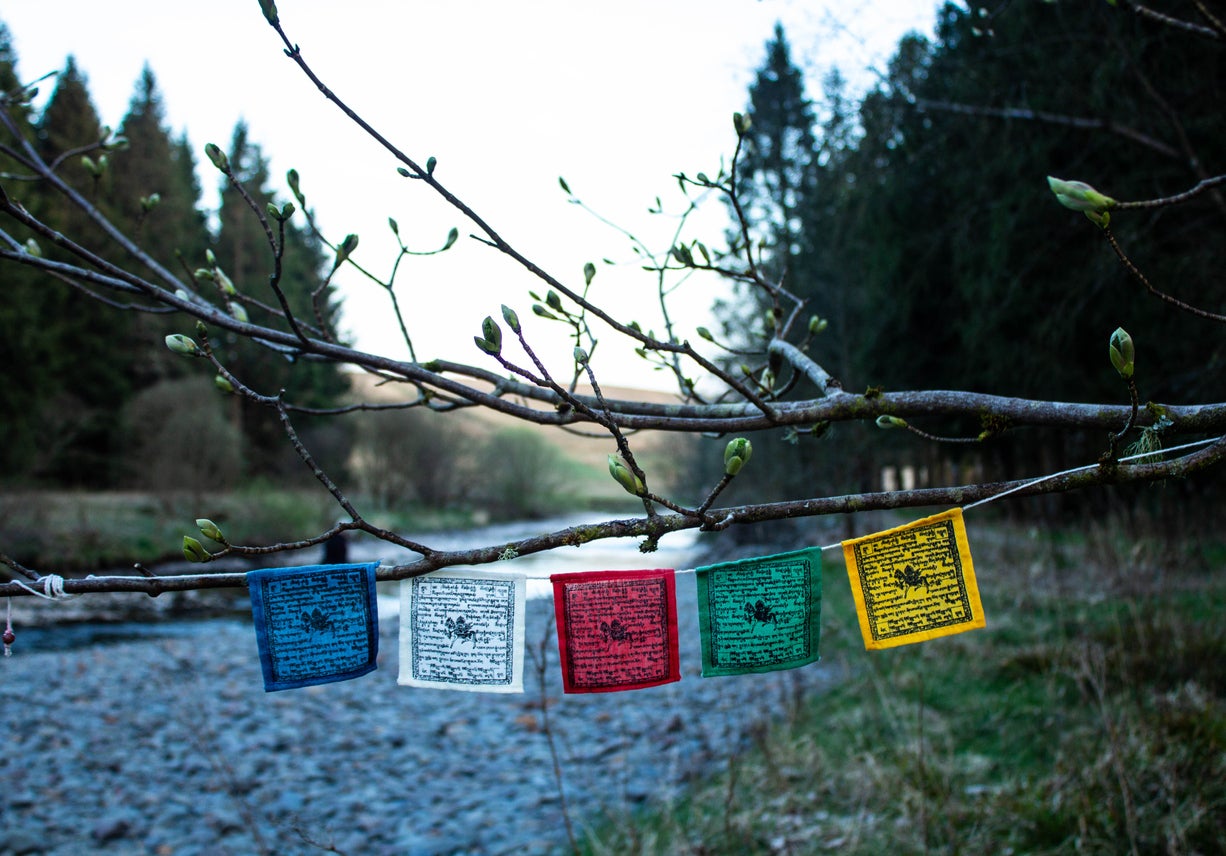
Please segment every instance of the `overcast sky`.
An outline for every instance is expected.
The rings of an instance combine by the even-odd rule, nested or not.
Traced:
[[[563,281],[581,287],[583,262],[609,258],[627,265],[599,270],[592,294],[621,318],[659,329],[654,278],[635,269],[626,239],[565,201],[557,176],[596,210],[664,251],[675,224],[646,212],[658,194],[672,211],[680,208],[672,173],[715,172],[734,146],[730,114],[746,107],[747,89],[777,20],[783,23],[814,98],[825,73],[836,64],[859,86],[868,86],[903,32],[931,32],[935,4],[929,0],[622,0],[618,3],[373,0],[279,0],[283,27],[328,86],[414,159],[438,158],[437,176],[525,254]],[[172,133],[186,132],[202,166],[205,205],[216,205],[217,176],[201,153],[205,142],[227,147],[236,120],[243,118],[269,158],[277,189],[288,199],[283,174],[297,168],[307,200],[333,243],[352,231],[362,238],[356,259],[377,272],[389,270],[395,254],[386,219],[395,216],[410,247],[438,246],[453,225],[466,237],[471,226],[431,197],[421,185],[398,177],[393,159],[344,120],[283,53],[256,0],[208,0],[186,3],[158,0],[16,0],[0,13],[13,36],[23,80],[62,68],[66,55],[74,54],[104,123],[119,125],[144,62],[150,63],[162,91]],[[438,357],[482,364],[471,338],[503,302],[530,316],[532,279],[490,249],[464,237],[446,256],[408,263],[398,282],[419,359]],[[380,289],[352,274],[340,278],[345,300],[344,325],[362,348],[405,358]],[[629,347],[606,338],[594,364],[607,383],[654,384]],[[683,337],[710,320],[705,312],[718,286],[690,281],[681,295]],[[555,361],[565,361],[572,347],[553,324],[529,328],[535,344]],[[727,217],[716,202],[691,235],[718,245]]]

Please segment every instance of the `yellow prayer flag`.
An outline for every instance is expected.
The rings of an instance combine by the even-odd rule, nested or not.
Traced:
[[[914,643],[986,626],[961,511],[957,508],[892,529],[842,542],[852,592],[866,648],[872,650]]]

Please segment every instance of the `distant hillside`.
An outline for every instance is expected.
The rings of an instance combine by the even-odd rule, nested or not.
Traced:
[[[607,454],[616,452],[616,445],[608,432],[593,424],[584,424],[571,427],[541,426],[481,407],[473,407],[436,415],[441,425],[460,424],[477,435],[504,430],[520,430],[540,432],[561,456],[592,475],[582,492],[595,498],[624,499],[625,495],[607,473]],[[699,441],[693,437],[658,431],[641,431],[628,435],[632,449],[651,477],[657,474],[666,480],[674,478],[676,468],[684,463],[683,449]],[[368,373],[352,374],[353,396],[355,400],[382,402],[404,401],[413,397],[414,391],[402,384],[382,383]],[[601,386],[606,398],[639,400],[662,403],[679,403],[678,395],[655,391]],[[546,409],[539,402],[512,399],[535,409]],[[590,387],[581,389],[580,394],[591,394]],[[664,485],[652,485],[657,489],[664,489]]]

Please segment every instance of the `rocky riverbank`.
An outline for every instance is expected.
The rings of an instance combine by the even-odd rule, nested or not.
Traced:
[[[16,854],[212,854],[225,853],[474,854],[567,852],[564,812],[542,717],[543,700],[561,761],[566,803],[577,831],[610,812],[619,815],[648,800],[669,800],[691,777],[707,775],[745,747],[757,722],[782,712],[797,693],[819,688],[833,677],[823,665],[768,675],[701,679],[693,575],[678,577],[682,682],[635,692],[579,696],[561,694],[550,599],[530,600],[527,629],[529,648],[544,653],[544,693],[530,657],[525,694],[506,696],[401,688],[396,685],[396,621],[382,623],[379,670],[357,681],[265,694],[249,618],[175,623],[175,635],[50,651],[19,641],[13,657],[0,661],[0,692],[7,726],[0,772],[5,794],[0,802],[0,852]]]

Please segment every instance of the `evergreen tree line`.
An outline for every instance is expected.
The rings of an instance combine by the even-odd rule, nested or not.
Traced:
[[[166,349],[163,338],[170,333],[194,334],[194,327],[172,315],[116,309],[90,296],[82,287],[66,288],[30,268],[5,266],[0,314],[0,364],[5,367],[5,383],[0,384],[0,478],[4,483],[96,487],[128,484],[197,489],[224,485],[247,475],[276,475],[301,469],[272,411],[219,395],[212,383]],[[175,138],[166,126],[163,102],[153,71],[145,66],[118,130],[104,128],[91,99],[86,77],[69,56],[41,112],[25,105],[21,126],[25,138],[48,164],[60,158],[57,174],[166,268],[187,279],[200,269],[221,268],[242,294],[275,304],[265,286],[273,264],[265,231],[237,190],[224,185],[215,219],[203,211],[194,155],[185,134]],[[285,358],[234,336],[213,342],[226,365],[250,387],[270,395],[284,388],[296,404],[328,406],[348,388],[344,377],[331,365],[292,366]],[[0,169],[10,193],[33,214],[65,235],[84,236],[88,249],[117,264],[127,263],[126,253],[54,189],[0,151]],[[314,234],[289,222],[285,231],[282,284],[292,310],[314,321],[310,294],[323,286],[326,309],[334,318],[340,308],[326,278],[330,257]],[[229,162],[258,207],[273,201],[266,159],[241,120],[237,123],[228,150]],[[0,89],[13,96],[23,88],[11,36],[0,22]],[[68,255],[42,237],[38,248],[48,259]],[[0,131],[0,144],[16,151],[21,142]],[[242,306],[255,321],[263,310],[254,302]]]
[[[856,104],[838,73],[829,74],[817,99],[810,99],[782,27],[776,29],[749,93],[750,130],[741,166],[745,203],[767,268],[829,325],[806,345],[813,357],[852,391],[948,388],[1066,401],[1129,399],[1107,359],[1107,338],[1121,325],[1137,342],[1137,375],[1142,403],[1220,399],[1226,344],[1220,326],[1162,304],[1128,274],[1097,229],[1081,215],[1058,207],[1044,177],[1084,180],[1119,200],[1171,196],[1226,170],[1226,54],[1221,41],[1195,36],[1104,3],[1002,3],[997,11],[947,4],[940,10],[933,41],[913,34],[902,39],[882,79]],[[1050,441],[1037,432],[1010,432],[1007,425],[951,424],[933,420],[920,426],[934,434],[976,437],[985,431],[1003,439],[955,446],[928,442],[902,431],[861,444],[869,427],[840,427],[838,458],[803,431],[784,444],[764,435],[754,446],[774,475],[737,487],[786,496],[805,480],[820,491],[873,489],[884,464],[909,463],[939,479],[957,478],[959,467],[984,467],[989,477],[1011,478],[1092,462],[1106,445],[1101,435]],[[1226,297],[1221,254],[1226,205],[1223,194],[1205,193],[1188,205],[1155,213],[1121,212],[1111,223],[1121,244],[1151,280],[1190,303],[1219,313]],[[749,324],[764,324],[773,307],[760,302],[748,313],[744,301],[724,307],[724,332],[735,345]]]

